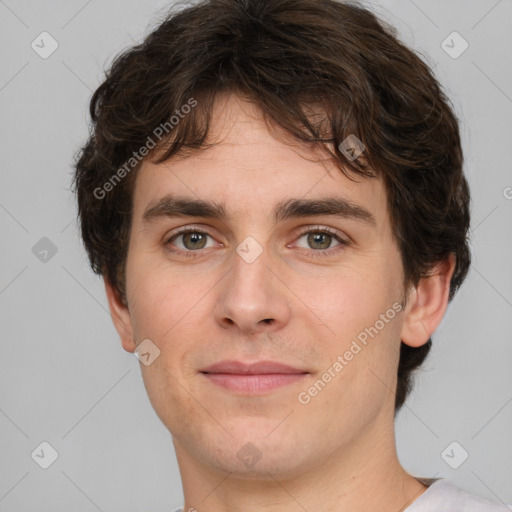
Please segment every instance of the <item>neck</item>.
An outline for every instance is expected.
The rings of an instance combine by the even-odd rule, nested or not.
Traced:
[[[299,510],[321,510],[325,512],[376,510],[383,512],[398,512],[404,510],[420,495],[425,491],[426,487],[403,469],[397,457],[393,426],[386,432],[367,432],[348,446],[341,446],[319,465],[285,476],[266,471],[250,476],[224,472],[206,465],[189,454],[177,438],[173,439],[181,475],[185,500],[184,512],[191,510],[214,512],[293,512]]]

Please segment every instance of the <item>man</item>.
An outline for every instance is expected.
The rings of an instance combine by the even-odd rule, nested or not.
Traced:
[[[445,481],[416,478],[403,470],[396,453],[393,422],[411,387],[411,373],[428,355],[432,336],[468,270],[469,191],[462,169],[462,155],[457,120],[430,69],[395,37],[392,30],[361,6],[329,0],[209,0],[170,15],[144,42],[118,57],[90,102],[94,131],[77,159],[75,181],[83,239],[94,271],[103,275],[112,317],[125,351],[138,353],[145,386],[154,409],[172,435],[188,511],[364,511],[497,511],[505,508],[461,491]]]

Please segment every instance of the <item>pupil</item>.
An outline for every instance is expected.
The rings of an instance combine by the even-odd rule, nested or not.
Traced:
[[[201,248],[204,247],[205,243],[205,238],[203,234],[199,233],[195,232],[197,233],[185,233],[184,238],[185,246],[187,246],[187,241],[191,241],[192,243],[193,249]],[[198,241],[204,243],[200,244],[197,244]]]
[[[320,247],[315,247],[321,249],[325,249],[329,248],[331,235],[330,235],[323,233],[318,233],[316,234],[310,234],[308,237],[308,243],[309,243],[314,246],[314,245],[318,243],[322,246]]]

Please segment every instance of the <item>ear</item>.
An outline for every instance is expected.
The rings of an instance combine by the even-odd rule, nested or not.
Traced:
[[[441,322],[447,307],[451,279],[455,266],[455,256],[452,252],[449,257],[438,264],[430,276],[420,280],[417,286],[410,291],[405,311],[401,335],[402,342],[412,347],[418,347],[425,344]]]
[[[104,276],[104,280],[105,288],[112,320],[117,331],[120,337],[123,348],[128,352],[133,353],[136,347],[134,340],[130,314],[128,307],[122,302],[118,292],[114,288],[106,276]]]

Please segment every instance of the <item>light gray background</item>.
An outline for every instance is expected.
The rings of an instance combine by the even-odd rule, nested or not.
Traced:
[[[0,201],[1,250],[0,259],[0,306],[2,341],[0,363],[0,512],[170,511],[182,504],[181,484],[170,435],[149,405],[136,358],[122,350],[108,313],[102,281],[90,272],[78,237],[74,201],[70,191],[72,157],[87,135],[88,101],[115,53],[139,40],[158,21],[169,2],[153,0],[53,0],[0,0],[0,91],[2,158]],[[435,335],[433,352],[424,368],[417,374],[415,391],[397,420],[397,439],[400,458],[407,469],[417,476],[448,478],[464,489],[512,504],[512,176],[510,158],[512,127],[512,2],[508,0],[451,1],[387,0],[370,4],[379,13],[398,28],[403,40],[426,56],[453,101],[462,125],[467,174],[472,191],[472,269]],[[50,442],[60,456],[47,470],[40,468],[30,455],[42,441]],[[48,59],[42,59],[30,46],[43,30],[49,32],[60,46]],[[457,60],[449,56],[440,45],[452,31],[458,31],[470,46]],[[455,440],[470,454],[458,469],[452,469],[440,455]],[[42,237],[47,237],[57,246],[57,254],[42,263],[31,250]]]

